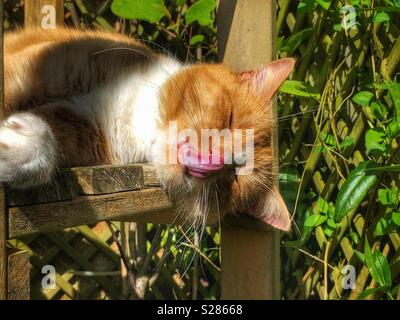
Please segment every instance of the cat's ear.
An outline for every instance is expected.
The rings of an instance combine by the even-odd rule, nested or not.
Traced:
[[[291,217],[289,212],[282,197],[279,192],[274,185],[269,192],[263,197],[259,201],[253,209],[248,213],[251,215],[274,227],[283,231],[289,231],[291,226]]]
[[[291,58],[286,58],[284,59],[277,60],[258,69],[243,72],[239,75],[241,83],[248,86],[258,94],[262,95],[266,100],[270,100],[271,98],[279,88],[287,77],[289,76],[293,69],[295,64],[295,59]]]

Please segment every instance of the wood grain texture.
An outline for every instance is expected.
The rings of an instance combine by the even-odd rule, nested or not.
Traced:
[[[254,222],[244,217],[227,217],[222,227],[221,252],[222,256],[221,267],[221,293],[222,299],[278,299],[280,295],[280,269],[279,246],[279,232],[267,227],[255,226]],[[234,70],[241,71],[256,68],[273,60],[275,49],[275,0],[221,0],[218,10],[217,24],[218,30],[218,48],[220,60]],[[274,105],[272,111],[276,117],[276,110]],[[275,151],[277,143],[275,139],[273,146]]]
[[[158,178],[157,174],[156,169],[153,165],[147,164],[143,164],[144,181],[144,185],[147,186],[161,186],[161,184]]]
[[[47,232],[54,231],[76,226],[95,223],[104,220],[114,220],[133,219],[137,215],[152,213],[171,209],[172,205],[164,190],[160,188],[154,188],[101,195],[81,196],[71,200],[9,208],[9,226],[8,237],[13,238],[24,235],[39,232]]]
[[[19,251],[8,254],[8,300],[30,300],[30,273],[31,267],[29,259],[29,254],[25,251]]]
[[[136,190],[142,188],[144,185],[143,170],[142,166],[136,165],[127,165],[123,166],[111,165],[102,165],[104,166],[72,168],[71,170],[76,180],[78,187],[78,193],[87,195],[112,193],[116,192]]]
[[[43,19],[46,19],[47,11],[45,10],[47,5],[53,6],[55,10],[55,22],[56,26],[62,26],[64,23],[64,0],[37,0],[31,1],[27,0],[29,1],[25,1],[24,14],[25,25],[30,27],[37,26],[41,27],[42,25]]]
[[[3,186],[0,183],[0,300],[5,300],[7,295],[7,261],[6,257],[7,255],[6,248],[6,236],[7,212],[5,206],[5,194]],[[4,119],[3,118],[3,98],[4,94],[3,89],[4,85],[3,68],[3,1],[1,1],[0,6],[0,71],[0,120]]]
[[[9,189],[6,192],[7,196],[6,198],[8,207],[19,206],[31,204],[43,203],[67,200],[71,200],[77,196],[79,187],[76,176],[69,170],[65,170],[54,177],[52,182],[47,185],[21,190]]]
[[[56,176],[50,184],[43,186],[22,190],[15,190],[11,189],[7,190],[7,205],[11,207],[33,204],[70,200],[74,199],[79,195],[89,195],[113,193],[140,189],[146,186],[159,186],[160,184],[156,177],[154,168],[150,165],[124,165],[120,166],[114,165],[105,165],[89,167],[82,167],[69,169],[65,169]]]

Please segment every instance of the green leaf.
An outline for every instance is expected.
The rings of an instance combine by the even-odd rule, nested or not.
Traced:
[[[395,207],[398,205],[399,201],[399,190],[395,188],[391,188],[393,189],[379,189],[378,192],[378,198],[379,202],[386,206],[391,207]]]
[[[333,229],[336,229],[338,225],[333,219],[328,218],[327,223],[327,225]]]
[[[313,29],[311,28],[307,28],[300,31],[290,35],[289,37],[283,40],[281,45],[278,50],[282,52],[287,52],[288,55],[291,56],[301,43],[307,39],[311,34]]]
[[[387,110],[386,106],[379,102],[375,101],[373,101],[370,106],[371,110],[375,117],[379,118],[380,119],[384,119],[388,111]]]
[[[386,286],[387,287],[370,288],[367,289],[361,292],[358,298],[359,299],[363,299],[368,296],[375,293],[380,292],[387,292],[390,288]]]
[[[374,128],[368,130],[365,136],[365,144],[367,151],[368,154],[371,154],[379,156],[380,155],[387,151],[387,146],[385,142],[386,135],[383,129],[381,128]]]
[[[349,147],[353,145],[354,145],[354,139],[352,137],[348,137],[342,141],[339,145],[342,149]]]
[[[392,221],[390,218],[384,217],[377,222],[374,234],[376,236],[382,236],[390,233],[394,231],[395,229],[394,224],[393,226]]]
[[[393,212],[392,215],[392,221],[398,226],[400,226],[400,212]]]
[[[400,83],[390,83],[392,84],[388,84],[388,87],[389,93],[393,102],[393,104],[395,108],[396,119],[397,123],[399,126],[400,128]]]
[[[391,286],[391,275],[389,265],[385,256],[381,252],[376,250],[372,253],[371,249],[367,240],[366,239],[365,246],[365,262],[370,274],[375,281],[382,287],[386,286],[390,288]]]
[[[374,19],[374,23],[377,24],[382,23],[388,21],[390,21],[390,16],[385,12],[379,12],[375,15]]]
[[[177,4],[179,7],[183,7],[186,3],[186,0],[177,0]]]
[[[111,7],[112,12],[116,15],[125,18],[130,19],[134,19],[143,20],[152,23],[156,23],[160,21],[166,14],[168,12],[164,4],[163,0],[145,0],[147,1],[139,0],[114,0]]]
[[[320,135],[321,140],[325,142],[324,143],[331,147],[336,147],[336,142],[333,135],[330,133],[321,132]]]
[[[390,122],[386,129],[387,134],[390,139],[393,139],[399,136],[400,132],[400,127],[397,122],[398,121],[394,120]]]
[[[314,208],[313,212],[317,214],[322,213],[327,214],[329,209],[329,205],[327,201],[320,197],[319,197],[316,202]]]
[[[320,5],[320,6],[326,10],[328,10],[331,4],[331,0],[316,0],[314,1]]]
[[[336,230],[330,227],[327,228],[323,228],[325,229],[323,230],[326,236],[331,237],[332,237],[333,233],[334,234],[335,231]]]
[[[333,29],[338,32],[342,31],[342,23],[337,23],[339,24],[334,24]]]
[[[308,216],[304,222],[304,226],[309,227],[315,227],[322,224],[323,223],[327,220],[327,216],[323,215],[315,214]]]
[[[302,14],[313,11],[316,6],[316,2],[313,0],[301,0],[298,5],[297,10],[298,13],[301,14]]]
[[[318,100],[320,99],[320,94],[315,92],[312,87],[302,81],[290,80],[285,80],[279,90],[280,92],[297,96],[304,97],[310,97],[314,98]]]
[[[361,91],[352,97],[352,101],[362,106],[368,106],[370,102],[374,95],[374,94],[368,91]]]
[[[368,192],[377,181],[377,176],[373,172],[368,170],[374,167],[375,165],[368,161],[362,163],[357,167],[351,171],[347,179],[342,186],[337,197],[336,203],[335,214],[335,221],[339,222],[349,213],[357,208],[364,198]]]
[[[355,253],[359,260],[364,264],[365,264],[365,255],[361,252],[357,250],[354,250]]]
[[[198,35],[193,36],[190,40],[190,45],[194,46],[195,45],[202,43],[205,41],[205,36],[200,34]]]
[[[211,14],[214,9],[215,9],[216,5],[216,1],[214,0],[199,0],[189,7],[185,14],[185,20],[188,25],[196,21],[201,25],[203,26],[207,26],[212,24],[213,20]]]

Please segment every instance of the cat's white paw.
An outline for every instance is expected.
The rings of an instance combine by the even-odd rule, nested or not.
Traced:
[[[0,181],[10,184],[11,186],[21,188],[34,186],[48,182],[54,170],[55,164],[55,140],[50,128],[41,118],[31,113],[18,113],[9,117],[0,124]]]

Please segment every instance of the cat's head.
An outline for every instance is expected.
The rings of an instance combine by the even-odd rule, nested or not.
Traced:
[[[158,165],[160,177],[171,196],[175,201],[181,212],[187,215],[189,221],[197,220],[204,224],[206,219],[216,221],[229,212],[245,212],[266,222],[279,229],[286,231],[290,229],[290,216],[282,198],[275,186],[277,172],[271,144],[274,125],[270,108],[272,98],[282,83],[290,74],[294,65],[294,59],[282,59],[252,71],[237,73],[232,71],[222,64],[201,64],[190,66],[172,76],[162,88],[161,101],[161,128],[163,133],[157,144],[165,149],[152,157]]]

